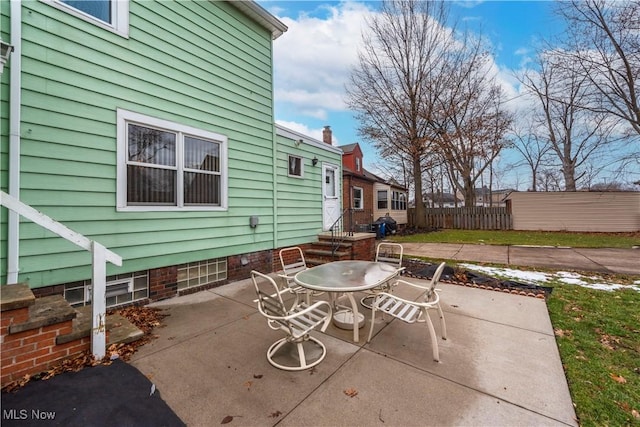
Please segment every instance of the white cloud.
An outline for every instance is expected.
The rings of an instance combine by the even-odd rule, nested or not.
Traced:
[[[278,18],[290,28],[284,35],[274,42],[274,53],[276,101],[289,103],[313,117],[325,119],[327,115],[326,111],[343,111],[347,108],[344,103],[344,88],[349,76],[351,68],[357,60],[357,51],[365,16],[370,11],[365,4],[354,2],[346,2],[334,7],[325,6],[329,17],[323,19],[303,14],[294,19],[287,17]]]
[[[297,122],[281,120],[276,120],[277,124],[286,128],[300,133],[306,135],[319,141],[323,141],[323,128],[309,128],[306,124],[302,124]],[[333,135],[333,146],[339,146],[340,144],[337,138]]]

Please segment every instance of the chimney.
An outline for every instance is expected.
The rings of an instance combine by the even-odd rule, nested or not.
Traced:
[[[331,145],[332,145],[332,132],[330,126],[326,125],[328,126],[324,126],[323,131],[323,142],[328,144]]]

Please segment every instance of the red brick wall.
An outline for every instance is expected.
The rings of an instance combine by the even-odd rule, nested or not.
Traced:
[[[375,257],[376,240],[374,235],[371,236],[373,237],[364,239],[357,240],[353,242],[352,251],[352,259],[357,260],[362,260],[373,261]]]
[[[227,258],[227,272],[228,281],[231,282],[249,278],[251,270],[255,270],[266,274],[272,272],[274,260],[273,251],[269,250],[256,252],[246,254],[231,256]],[[244,256],[247,262],[244,266],[242,260]]]
[[[9,325],[22,323],[28,320],[28,307],[2,312],[0,323],[0,332],[2,343],[0,354],[0,364],[2,368],[0,381],[3,386],[28,374],[35,374],[49,369],[58,364],[64,359],[70,358],[90,349],[90,337],[83,338],[59,345],[56,344],[56,338],[61,335],[72,333],[72,321],[70,320],[61,323],[40,327],[14,334],[8,334]]]
[[[149,290],[149,298],[153,301],[157,301],[173,297],[177,295],[177,266],[170,266],[156,269],[148,270]]]

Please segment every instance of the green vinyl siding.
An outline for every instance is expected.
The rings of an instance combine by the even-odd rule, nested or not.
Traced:
[[[123,268],[108,265],[108,274],[124,273],[274,248],[273,106],[271,34],[227,2],[195,1],[131,1],[129,38],[119,36],[42,2],[22,2],[23,49],[21,147],[21,200],[124,257]],[[218,211],[116,212],[117,171],[116,114],[118,108],[227,136],[228,140],[228,210]],[[38,287],[90,278],[90,254],[25,220],[20,224],[20,279]],[[2,178],[6,173],[5,136],[6,116],[2,111]],[[253,229],[248,226],[250,215],[259,215],[260,225]],[[7,74],[2,74],[2,106],[4,110]],[[6,2],[2,2],[2,23],[8,22]],[[3,208],[2,235],[6,236],[6,214]],[[2,275],[5,279],[6,257],[2,252]]]
[[[10,91],[9,84],[10,78],[11,58],[9,58],[0,77],[0,190],[8,192],[9,136],[9,95]],[[7,257],[8,211],[3,208],[0,211],[0,284],[4,283],[6,275],[7,261]],[[5,43],[10,43],[10,22],[9,18],[10,8],[10,2],[4,0],[0,2],[0,37]]]
[[[291,246],[316,241],[318,234],[322,232],[322,164],[326,162],[341,167],[341,153],[333,147],[324,147],[321,142],[311,143],[306,142],[296,145],[290,135],[286,132],[279,130],[276,137],[277,145],[276,171],[277,187],[277,237],[276,246],[281,247]],[[289,155],[301,157],[304,165],[304,173],[302,178],[288,176],[288,159]],[[312,160],[315,156],[318,160],[317,166],[312,166]]]

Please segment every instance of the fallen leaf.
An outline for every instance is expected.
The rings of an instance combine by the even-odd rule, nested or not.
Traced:
[[[632,416],[637,419],[640,419],[640,412],[636,411],[638,410],[635,410],[635,409],[631,411]]]
[[[272,413],[271,413],[270,417],[272,418],[276,418],[280,416],[281,415],[282,415],[281,411],[276,411]]]
[[[610,377],[615,381],[621,384],[625,384],[627,381],[624,377],[616,375],[612,373],[610,373]]]
[[[221,422],[221,424],[225,424],[229,423],[233,420],[233,416],[225,416]]]
[[[245,385],[249,391],[251,387],[253,382],[251,381],[247,381],[244,383],[244,387]]]
[[[255,379],[260,379],[264,376],[261,374],[254,374],[253,377]]]
[[[358,391],[352,388],[349,388],[343,391],[343,393],[352,398],[358,395]]]

